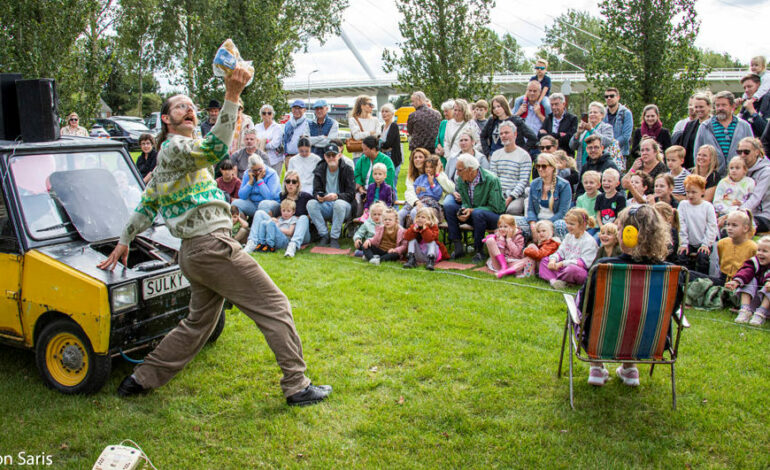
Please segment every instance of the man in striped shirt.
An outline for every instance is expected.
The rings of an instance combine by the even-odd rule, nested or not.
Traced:
[[[523,215],[525,206],[525,190],[529,182],[529,178],[532,168],[532,162],[528,152],[516,145],[517,129],[511,121],[505,121],[499,125],[500,137],[504,147],[494,152],[490,159],[490,171],[498,177],[502,190],[502,194],[505,199],[506,213],[513,215]]]
[[[726,174],[727,162],[733,157],[737,155],[737,147],[741,139],[753,136],[751,126],[744,120],[734,116],[736,103],[734,95],[728,91],[723,91],[716,94],[714,98],[715,113],[713,117],[703,122],[699,127],[694,146],[695,154],[702,145],[709,144],[717,148],[718,164],[718,173],[721,177]]]

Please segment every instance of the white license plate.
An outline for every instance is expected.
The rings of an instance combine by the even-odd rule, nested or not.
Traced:
[[[188,280],[182,275],[181,270],[166,274],[143,280],[143,298],[148,299],[186,288],[190,285]]]

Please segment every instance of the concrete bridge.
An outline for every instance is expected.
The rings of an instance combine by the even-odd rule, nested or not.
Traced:
[[[297,80],[284,82],[284,89],[288,91],[289,99],[307,98],[309,90],[310,96],[330,98],[348,97],[362,95],[377,96],[378,107],[388,101],[389,95],[405,93],[394,86],[397,80],[395,73],[367,79],[355,80],[322,81],[316,80],[307,81]],[[749,72],[744,69],[718,69],[711,72],[706,78],[709,88],[714,92],[726,90],[743,93],[739,80]],[[584,92],[588,86],[584,72],[549,72],[554,90],[567,94],[578,94]],[[498,86],[501,93],[507,96],[522,95],[525,90],[532,73],[518,73],[516,74],[496,75],[493,80]]]

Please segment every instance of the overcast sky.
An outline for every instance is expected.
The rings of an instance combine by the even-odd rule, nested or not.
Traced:
[[[696,7],[701,23],[700,33],[696,44],[701,47],[727,53],[747,64],[752,56],[759,55],[770,56],[770,44],[767,40],[767,21],[770,16],[770,0],[699,0]],[[350,0],[350,7],[346,10],[342,27],[354,43],[376,76],[384,75],[381,57],[383,48],[394,48],[401,38],[397,27],[401,18],[396,8],[394,0]],[[555,16],[569,8],[588,11],[598,16],[596,0],[516,0],[498,0],[497,5],[492,11],[492,28],[500,34],[510,32],[530,56],[534,55],[544,35],[543,27],[552,25]],[[308,53],[294,54],[296,74],[286,80],[306,82],[311,71],[318,69],[312,76],[311,80],[355,80],[368,78],[366,73],[339,37],[333,37],[322,46],[315,40],[311,45]],[[546,5],[548,14],[539,10]]]

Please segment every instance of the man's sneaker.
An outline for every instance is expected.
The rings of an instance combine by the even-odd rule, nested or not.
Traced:
[[[592,366],[589,371],[588,384],[599,387],[604,386],[609,379],[609,372],[604,367]]]
[[[285,257],[293,258],[295,256],[297,248],[295,244],[296,243],[290,242],[287,247],[284,254]]]
[[[290,406],[304,406],[316,404],[327,398],[332,392],[332,387],[327,385],[316,386],[311,384],[306,388],[299,392],[287,397],[287,404]]]
[[[763,314],[759,313],[754,313],[750,321],[749,320],[749,325],[754,326],[761,326],[765,321],[765,317]]]
[[[740,309],[734,321],[735,323],[742,324],[749,323],[749,322],[752,318],[753,313],[748,309]]]
[[[622,364],[616,370],[616,375],[622,380],[624,384],[631,387],[635,387],[639,386],[639,372],[636,367],[624,368]]]
[[[380,256],[374,255],[368,262],[374,265],[380,265]]]
[[[269,245],[265,244],[266,245],[260,245],[260,248],[259,246],[258,251],[263,252],[269,252],[271,251],[271,247]]]
[[[336,249],[340,249],[340,246],[339,241],[337,238],[334,238],[330,239],[330,243],[329,246],[332,248]]]
[[[254,252],[256,248],[256,244],[251,240],[249,239],[246,244],[244,248],[244,252],[245,251],[248,253]]]
[[[329,246],[330,240],[330,238],[328,234],[326,235],[322,235],[318,243],[318,246],[323,246],[321,247],[328,246]]]
[[[550,279],[550,284],[553,289],[562,290],[566,288],[567,284],[565,281],[557,279],[552,279],[551,281]]]

